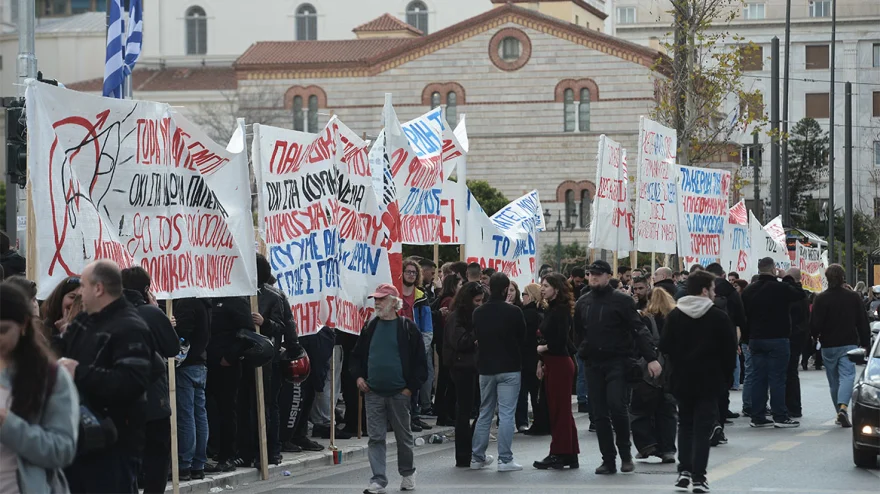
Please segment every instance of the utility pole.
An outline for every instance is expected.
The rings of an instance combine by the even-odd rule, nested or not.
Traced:
[[[688,8],[687,2],[680,0],[673,0],[674,22],[674,45],[673,68],[675,107],[675,126],[677,133],[677,146],[678,150],[677,157],[680,164],[688,165],[689,144],[686,133],[687,117],[686,113],[688,96],[686,90],[687,80],[690,75],[687,70],[689,54],[687,43],[688,39],[685,26],[687,17],[685,13]]]
[[[755,209],[758,210],[757,218],[763,222],[763,205],[761,204],[760,191],[760,177],[761,157],[759,153],[760,146],[759,141],[758,131],[756,130],[752,132],[753,138],[753,142],[751,150],[751,161],[754,173],[754,193]]]
[[[771,132],[772,136],[771,143],[771,216],[775,218],[781,212],[780,205],[781,200],[780,191],[780,173],[779,164],[780,154],[779,143],[780,139],[779,132],[779,67],[780,63],[779,56],[779,38],[774,36],[771,43]]]
[[[828,246],[832,256],[835,251],[834,227],[835,213],[835,209],[834,205],[835,199],[834,191],[835,187],[835,82],[836,10],[836,0],[832,0],[832,28],[830,58],[830,83],[829,106],[829,122],[830,126],[829,135],[829,178],[828,182],[829,192],[829,231]]]
[[[791,223],[791,209],[789,189],[788,135],[789,121],[789,81],[790,59],[790,32],[791,10],[791,0],[786,0],[786,17],[784,47],[784,58],[785,60],[783,82],[782,117],[782,149],[781,172],[781,182],[783,186],[781,189],[782,199],[781,203],[782,209],[782,219],[785,226],[793,226]]]
[[[852,145],[852,86],[851,82],[846,82],[845,87],[845,140],[844,144],[845,160],[845,181],[844,185],[845,193],[845,232],[846,264],[847,282],[854,283],[856,279],[856,266],[854,261],[853,240],[853,225],[852,156],[853,152]]]

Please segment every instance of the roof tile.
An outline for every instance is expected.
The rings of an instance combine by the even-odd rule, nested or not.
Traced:
[[[382,54],[417,42],[420,38],[377,38],[369,39],[314,41],[293,41],[259,42],[252,45],[235,63],[236,68],[247,68],[251,66],[274,65],[296,65],[301,68],[305,68],[310,65],[321,66],[328,64],[345,64],[358,66],[367,64],[368,60]]]
[[[386,13],[381,16],[366,23],[356,27],[352,31],[356,33],[361,32],[377,32],[400,31],[404,30],[419,35],[425,35],[422,31],[393,16],[389,13]]]
[[[133,73],[133,91],[136,96],[138,91],[193,91],[216,90],[234,90],[238,86],[234,69],[230,67],[173,67],[164,69],[136,69]],[[101,92],[103,85],[103,78],[98,78],[66,85],[67,88],[84,92]]]

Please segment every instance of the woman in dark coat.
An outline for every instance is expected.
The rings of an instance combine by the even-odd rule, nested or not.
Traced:
[[[534,283],[526,286],[522,293],[523,313],[526,323],[526,340],[523,348],[522,383],[516,411],[516,425],[518,431],[525,432],[529,429],[528,406],[531,401],[532,410],[538,412],[538,396],[541,382],[537,377],[537,365],[539,361],[537,350],[537,333],[543,318],[539,308],[543,303],[539,285]]]

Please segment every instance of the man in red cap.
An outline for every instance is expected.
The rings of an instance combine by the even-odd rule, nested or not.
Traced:
[[[427,361],[421,332],[413,321],[397,315],[403,304],[398,291],[392,284],[380,284],[370,297],[375,301],[376,316],[364,326],[351,355],[351,368],[359,389],[364,393],[368,436],[368,455],[373,475],[365,494],[383,494],[388,483],[386,475],[386,442],[387,425],[390,421],[397,441],[398,457],[398,471],[402,478],[401,490],[406,491],[415,489],[414,442],[410,421],[411,399],[413,392],[419,389],[428,377]]]

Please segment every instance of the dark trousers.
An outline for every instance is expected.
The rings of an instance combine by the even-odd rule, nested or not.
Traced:
[[[254,460],[259,460],[259,431],[257,413],[256,373],[254,368],[242,367],[242,378],[239,387],[237,420],[238,419],[237,441],[238,457],[244,459],[246,464]],[[263,384],[264,401],[267,429],[267,453],[270,458],[281,453],[279,449],[275,449],[276,444],[271,432],[272,414],[273,408],[277,416],[277,400],[272,391],[272,363],[263,366]]]
[[[802,349],[802,367],[806,370],[811,356],[814,356],[814,368],[818,370],[822,368],[823,361],[821,353],[821,350],[816,350],[817,339],[815,339],[808,335]]]
[[[358,416],[358,402],[360,393],[357,387],[356,381],[351,371],[351,350],[343,346],[343,367],[341,379],[341,383],[342,397],[345,404],[344,422],[345,422],[344,430],[353,434],[357,434]],[[364,408],[360,417],[362,427],[362,431],[366,431],[366,413]]]
[[[449,369],[446,365],[442,363],[442,355],[439,355],[440,359],[438,381],[433,406],[437,416],[437,423],[439,424],[452,422],[455,415],[456,395],[455,386]]]
[[[140,461],[136,454],[128,449],[116,445],[108,449],[86,455],[77,456],[73,464],[65,469],[65,475],[68,482],[71,494],[138,494],[138,490],[136,477],[140,466]]]
[[[705,397],[691,398],[685,398],[679,397],[678,402],[679,408],[678,437],[679,453],[679,472],[690,472],[694,481],[705,481],[710,448],[710,438],[714,425],[719,419],[718,414],[717,399],[710,395]]]
[[[454,383],[456,394],[455,446],[455,452],[456,466],[470,466],[473,433],[475,421],[472,425],[470,418],[474,400],[474,391],[477,387],[477,371],[453,371],[452,376]]]
[[[171,458],[171,434],[170,417],[158,420],[147,422],[145,426],[145,444],[141,470],[143,477],[142,485],[145,494],[165,493]]]
[[[603,462],[610,465],[614,464],[618,453],[623,460],[631,460],[630,426],[629,415],[630,387],[626,380],[626,370],[628,363],[623,359],[613,359],[608,361],[590,362],[587,371],[588,394]],[[615,442],[617,447],[615,451]]]
[[[630,420],[634,445],[639,452],[645,452],[654,447],[657,454],[676,452],[675,440],[678,416],[677,415],[675,397],[661,389],[644,382],[633,385],[632,390],[632,400],[630,414]]]
[[[571,388],[574,381],[575,369],[574,361],[569,356],[561,356],[545,355],[543,359],[545,366],[545,379],[547,388],[548,404],[552,437],[550,447],[550,455],[575,455],[580,453],[576,425],[572,414],[571,399]]]
[[[786,370],[789,362],[790,352],[790,343],[788,339],[752,339],[750,343],[751,359],[755,377],[753,382],[751,403],[752,407],[751,414],[752,421],[766,419],[765,411],[767,402],[768,386],[770,391],[770,402],[774,421],[782,421],[789,417],[785,401]]]
[[[217,460],[221,462],[234,460],[236,451],[237,417],[238,390],[242,374],[241,363],[235,362],[230,366],[221,366],[218,362],[208,367],[206,394],[213,400],[215,407],[209,408],[209,423],[212,427],[209,431],[209,435],[214,439],[213,443],[219,456]],[[216,415],[213,420],[210,415]]]
[[[538,386],[538,396],[537,407],[532,409],[534,414],[532,426],[528,430],[536,435],[545,435],[550,433],[550,417],[548,403],[547,389],[545,380],[540,380]]]
[[[786,373],[785,401],[789,414],[798,415],[802,415],[801,392],[798,370],[798,366],[800,359],[800,354],[803,347],[803,342],[806,338],[806,334],[802,332],[794,333],[790,341],[790,347],[791,351]]]
[[[316,393],[314,385],[314,372],[303,382],[298,384],[282,383],[279,399],[279,413],[282,424],[280,431],[280,439],[282,443],[295,439],[305,439],[308,431],[308,417],[315,399]]]
[[[539,390],[541,386],[541,381],[537,379],[536,370],[537,363],[533,366],[525,365],[522,372],[521,385],[515,416],[515,420],[517,428],[524,426],[529,427],[528,408],[530,402],[533,412],[537,414]]]

